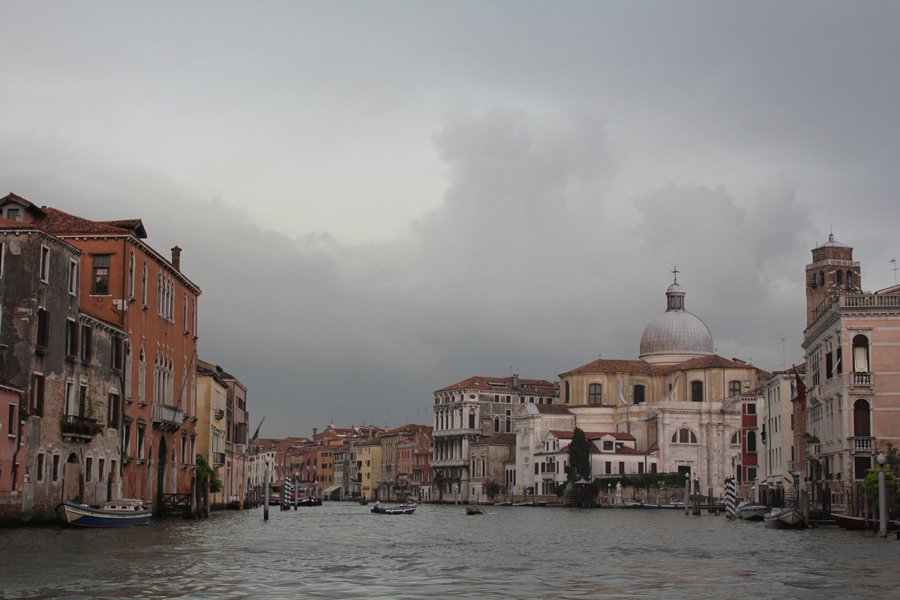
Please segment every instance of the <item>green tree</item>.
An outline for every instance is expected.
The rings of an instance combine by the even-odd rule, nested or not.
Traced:
[[[222,488],[222,483],[218,476],[217,472],[213,469],[203,455],[197,454],[196,461],[197,466],[196,473],[197,483],[202,487],[208,480],[210,493],[218,493]]]
[[[499,494],[501,490],[501,486],[495,481],[491,480],[485,484],[485,493],[489,498],[493,498]]]
[[[572,441],[569,446],[569,465],[566,470],[569,481],[576,481],[580,479],[590,480],[591,474],[590,451],[590,443],[587,439],[582,429],[576,427],[573,433]]]

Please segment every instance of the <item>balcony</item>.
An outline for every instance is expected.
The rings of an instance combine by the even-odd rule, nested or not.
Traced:
[[[468,465],[468,460],[464,459],[444,459],[440,460],[431,460],[431,468],[440,467],[464,467]]]
[[[102,431],[102,427],[95,419],[74,415],[65,415],[63,419],[61,429],[63,437],[73,441],[89,442],[96,435]]]
[[[221,409],[215,409],[213,413],[214,419],[216,420],[220,420],[224,419],[225,415],[225,410],[220,408]]]
[[[184,412],[179,408],[174,406],[162,404],[153,404],[152,409],[152,421],[154,425],[158,425],[161,429],[169,431],[176,431],[180,429],[184,418]]]
[[[852,385],[857,386],[872,386],[872,374],[869,372],[852,372],[851,377]]]
[[[875,443],[875,437],[852,437],[849,438],[851,450],[855,452],[859,451],[872,453],[874,451]]]
[[[211,452],[212,467],[219,467],[224,466],[225,462],[225,453],[221,452]]]

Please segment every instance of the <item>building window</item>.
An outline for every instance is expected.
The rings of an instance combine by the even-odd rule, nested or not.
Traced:
[[[135,254],[132,250],[129,257],[128,285],[129,294],[129,298],[133,300],[135,296]]]
[[[85,462],[85,482],[89,484],[92,480],[92,476],[93,458],[91,457],[86,457]]]
[[[604,452],[610,452],[614,451],[614,442],[611,440],[604,440],[602,443],[602,447]]]
[[[100,457],[98,460],[98,474],[97,482],[102,483],[104,479],[105,459]]]
[[[37,456],[37,464],[36,475],[37,481],[43,481],[44,477],[44,464],[45,454],[41,452]]]
[[[5,252],[5,244],[1,243],[0,243],[0,277],[4,276],[3,275],[3,272]]]
[[[70,295],[77,295],[78,273],[78,261],[74,260],[70,260],[69,268],[68,283],[68,291]]]
[[[756,404],[751,402],[746,404],[746,413],[749,415],[755,415],[756,413]]]
[[[120,398],[118,393],[114,391],[108,393],[108,408],[107,423],[109,427],[118,429],[120,417]]]
[[[729,382],[729,396],[733,397],[741,395],[742,389],[741,381],[737,380],[733,380]]]
[[[700,381],[691,381],[691,402],[703,402],[703,383]]]
[[[49,281],[49,272],[50,250],[47,246],[41,246],[40,257],[40,277],[41,281],[45,283]]]
[[[747,432],[747,453],[754,453],[757,451],[756,436],[755,432],[751,430]]]
[[[645,386],[641,384],[636,384],[633,388],[633,400],[634,404],[641,404],[645,402]]]
[[[66,352],[67,356],[73,358],[78,355],[79,347],[79,330],[77,322],[74,320],[68,319],[66,325]]]
[[[495,433],[499,433],[500,431],[500,418],[495,416],[494,421],[494,428],[493,428]]]
[[[59,474],[60,454],[54,454],[52,458],[52,481],[57,482],[59,478]]]
[[[49,320],[47,311],[43,308],[39,308],[37,312],[37,346],[45,348],[49,347]]]
[[[602,385],[597,383],[589,384],[588,395],[588,405],[600,405],[602,402]]]
[[[849,291],[851,289],[853,273],[852,271],[847,271],[846,276],[846,287]]]
[[[137,455],[140,460],[145,458],[144,444],[145,434],[145,425],[139,423],[137,431],[137,443],[138,447],[137,451]]]
[[[854,426],[853,433],[855,437],[871,437],[870,414],[870,410],[869,403],[863,399],[857,399],[853,405],[853,420]]]
[[[110,263],[111,255],[105,254],[103,255],[92,255],[92,276],[91,295],[109,295],[110,291]]]
[[[863,335],[857,335],[852,339],[853,351],[853,372],[869,372],[869,348],[868,339]]]
[[[87,362],[91,360],[92,356],[92,328],[86,325],[83,325],[81,333],[81,356],[82,360]]]
[[[147,291],[148,269],[146,261],[143,264],[142,272],[141,295],[141,302],[143,306],[147,306]]]
[[[128,420],[123,425],[124,432],[123,433],[123,453],[126,458],[132,456],[130,449],[130,442],[131,424]]]
[[[111,341],[111,365],[113,369],[121,371],[123,367],[123,363],[124,343],[122,339],[118,337],[113,337]]]
[[[80,384],[79,388],[78,403],[78,415],[82,417],[86,416],[88,408],[88,386],[85,384]]]
[[[739,432],[735,432],[732,436],[730,442],[731,445],[740,445],[740,443]]]
[[[697,438],[695,434],[690,430],[686,428],[681,429],[672,436],[672,444],[697,444]]]
[[[44,407],[45,381],[43,374],[39,373],[33,373],[31,379],[31,383],[29,407],[30,414],[36,416],[43,416]]]
[[[17,405],[12,403],[8,405],[8,417],[7,432],[9,436],[13,436],[15,433],[15,425],[17,421],[16,415]]]

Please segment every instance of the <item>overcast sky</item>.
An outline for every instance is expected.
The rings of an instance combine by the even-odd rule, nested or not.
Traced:
[[[890,260],[900,254],[900,3],[896,2],[453,2],[0,2],[0,190],[96,220],[142,217],[154,248],[183,247],[182,270],[201,287],[201,358],[219,364],[249,386],[252,428],[266,415],[262,436],[305,435],[324,425],[431,423],[432,392],[475,374],[549,379],[598,357],[637,358],[642,330],[665,309],[665,292],[677,264],[688,309],[709,324],[718,353],[773,370],[800,359],[805,315],[804,266],[829,233],[855,248],[865,290],[879,289],[895,282]]]

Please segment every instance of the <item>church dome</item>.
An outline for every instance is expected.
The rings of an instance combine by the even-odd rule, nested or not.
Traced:
[[[684,309],[684,292],[676,280],[667,290],[667,310],[648,325],[644,331],[640,344],[640,359],[653,363],[668,363],[675,364],[698,356],[711,355],[715,352],[713,339],[708,327],[701,319]]]

